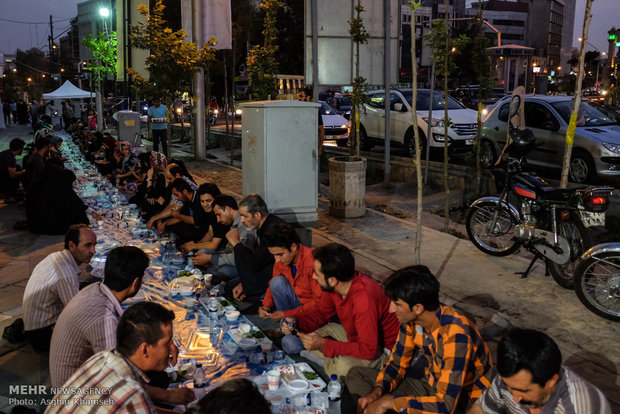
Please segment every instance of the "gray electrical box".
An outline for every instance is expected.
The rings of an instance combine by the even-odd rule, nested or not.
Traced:
[[[287,221],[308,224],[318,221],[317,206],[318,182],[317,172],[318,164],[318,112],[319,104],[290,100],[286,101],[261,101],[242,104],[243,113],[242,122],[242,194],[257,193],[263,197],[270,211]]]
[[[116,112],[116,114],[118,125],[118,139],[121,141],[127,141],[131,144],[133,148],[139,147],[141,144],[141,121],[140,114],[133,111],[123,110]]]

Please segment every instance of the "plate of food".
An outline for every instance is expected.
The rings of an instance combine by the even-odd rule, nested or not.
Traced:
[[[326,387],[326,384],[307,363],[303,362],[302,363],[288,364],[282,365],[276,368],[276,369],[280,370],[282,380],[292,392],[299,392],[295,388],[302,384],[303,381],[308,384],[307,389],[322,390]]]
[[[169,291],[171,295],[178,295],[189,296],[193,293],[198,281],[193,275],[191,276],[182,276],[178,277],[171,282],[169,286]]]

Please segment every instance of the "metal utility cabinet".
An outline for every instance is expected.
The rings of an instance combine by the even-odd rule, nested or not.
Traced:
[[[270,211],[289,222],[296,222],[308,225],[317,221],[318,167],[318,103],[287,100],[285,101],[259,101],[242,104],[242,194],[257,193],[263,197]]]

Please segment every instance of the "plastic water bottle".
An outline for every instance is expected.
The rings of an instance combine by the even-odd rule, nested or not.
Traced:
[[[341,408],[340,406],[341,402],[341,385],[336,374],[332,374],[331,379],[328,385],[327,392],[328,390],[329,408],[328,414],[341,414]]]
[[[205,386],[206,384],[206,375],[204,370],[201,364],[197,363],[195,371],[193,375],[194,388],[201,388]]]
[[[215,324],[218,320],[218,301],[216,297],[210,297],[208,303],[208,311],[210,320]]]

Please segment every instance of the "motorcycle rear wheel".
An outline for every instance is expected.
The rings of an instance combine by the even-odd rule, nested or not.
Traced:
[[[513,231],[514,227],[517,223],[510,211],[505,205],[501,205],[498,212],[498,203],[490,201],[486,201],[478,204],[469,210],[466,220],[466,227],[469,238],[477,248],[487,254],[495,256],[506,256],[515,252],[521,245],[520,241],[514,239]],[[492,224],[493,218],[497,211],[497,218],[493,229],[489,228]]]
[[[590,311],[606,319],[618,322],[620,319],[620,253],[616,252],[599,253],[580,263],[575,274],[575,291],[579,299]]]
[[[579,218],[575,214],[571,213],[571,218],[567,221],[558,221],[558,234],[565,237],[568,241],[570,246],[570,258],[568,262],[561,265],[547,259],[548,268],[554,280],[562,287],[568,289],[573,289],[574,285],[574,278],[575,272],[580,262],[580,256],[589,248],[594,244],[592,239],[591,232],[583,224]]]

